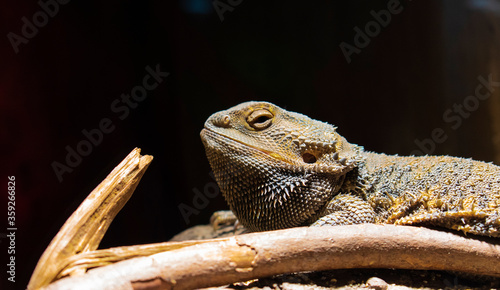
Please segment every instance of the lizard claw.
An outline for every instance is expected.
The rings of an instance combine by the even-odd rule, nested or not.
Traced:
[[[210,222],[216,235],[220,237],[230,235],[237,235],[248,232],[246,228],[243,226],[232,212],[228,210],[224,211],[220,211],[214,212],[210,220]]]
[[[210,223],[215,231],[216,231],[228,225],[234,225],[236,230],[238,221],[235,215],[229,210],[224,210],[222,211],[217,211],[213,213],[210,219]]]

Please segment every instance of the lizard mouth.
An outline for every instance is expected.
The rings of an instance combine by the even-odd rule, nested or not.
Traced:
[[[207,145],[209,139],[213,139],[216,140],[222,138],[230,141],[230,143],[236,143],[241,146],[242,146],[258,151],[271,157],[278,160],[288,163],[285,158],[284,158],[280,155],[274,152],[267,150],[242,142],[239,140],[230,137],[210,129],[206,127],[201,130],[200,135],[203,142]]]

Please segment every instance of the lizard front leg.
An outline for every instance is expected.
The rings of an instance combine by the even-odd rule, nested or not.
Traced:
[[[330,201],[320,215],[321,217],[312,223],[311,226],[325,226],[346,225],[366,223],[375,223],[375,213],[373,207],[368,202],[357,196],[349,194],[338,194]]]

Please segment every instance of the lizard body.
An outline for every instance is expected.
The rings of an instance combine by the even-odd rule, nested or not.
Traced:
[[[300,226],[342,225],[364,223],[386,223],[409,225],[437,226],[485,236],[500,237],[500,167],[492,164],[462,158],[443,156],[402,157],[366,152],[363,147],[351,144],[338,134],[333,126],[298,113],[290,112],[268,102],[247,102],[224,111],[218,112],[209,117],[201,134],[208,158],[222,192],[231,209],[241,224],[251,231],[272,230]]]

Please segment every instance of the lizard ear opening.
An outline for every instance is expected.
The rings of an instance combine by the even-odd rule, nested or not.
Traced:
[[[315,163],[317,160],[316,156],[312,155],[314,154],[308,153],[304,153],[302,156],[304,162],[310,164]]]

